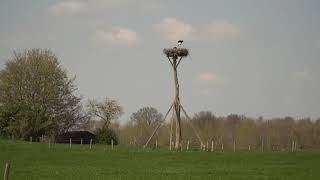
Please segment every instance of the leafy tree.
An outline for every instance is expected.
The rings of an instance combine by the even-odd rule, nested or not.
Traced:
[[[96,137],[96,139],[95,139],[97,143],[106,144],[111,144],[112,139],[113,140],[113,144],[116,145],[118,144],[118,138],[115,132],[110,128],[100,128],[98,129],[97,129],[95,133]]]
[[[131,121],[137,124],[138,124],[142,121],[143,121],[149,126],[153,125],[153,124],[162,120],[163,116],[161,113],[159,113],[157,109],[153,107],[144,107],[140,109],[137,112],[133,113],[130,117]]]
[[[22,52],[14,52],[13,56],[6,64],[4,69],[0,71],[0,133],[13,136],[23,139],[27,139],[31,136],[36,137],[43,135],[55,135],[62,131],[65,131],[75,126],[82,118],[80,98],[74,95],[76,88],[74,84],[74,78],[69,79],[66,72],[61,66],[56,56],[50,50],[33,49]]]
[[[108,99],[110,98],[105,98],[104,100],[100,102],[95,100],[89,100],[88,107],[88,112],[89,116],[93,119],[99,120],[103,123],[102,128],[110,128],[111,122],[117,120],[123,113],[123,109],[118,103],[116,100]]]

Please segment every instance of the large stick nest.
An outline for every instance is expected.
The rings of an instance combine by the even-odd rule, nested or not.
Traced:
[[[189,55],[189,53],[188,49],[184,48],[165,48],[163,51],[164,54],[168,57],[185,57]]]

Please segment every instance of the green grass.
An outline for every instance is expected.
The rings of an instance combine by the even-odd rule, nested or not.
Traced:
[[[245,150],[234,152],[230,151],[204,152],[200,151],[180,152],[170,152],[164,148],[157,150],[145,150],[136,148],[116,147],[112,152],[108,146],[96,145],[90,150],[88,145],[73,145],[71,149],[66,145],[59,144],[49,149],[47,144],[43,144],[0,140],[0,179],[3,175],[5,162],[11,162],[10,176],[9,180],[39,179],[40,180],[55,179],[64,180],[62,179],[86,180],[90,179],[135,180],[150,180],[154,179],[173,180],[186,180],[193,179],[202,180],[209,179],[226,180],[231,179],[248,180],[252,179],[267,180],[313,180],[320,179],[320,150],[299,151],[294,153],[286,151],[269,152],[263,152],[255,151],[249,152]]]

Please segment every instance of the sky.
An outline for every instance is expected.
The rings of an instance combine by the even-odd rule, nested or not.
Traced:
[[[320,0],[314,0],[169,0],[35,0],[31,1],[21,0],[0,0],[0,69],[5,68],[5,62],[11,57],[13,52],[33,48],[44,48],[52,50],[57,56],[70,77],[76,76],[77,93],[83,97],[83,104],[89,99],[101,99],[105,97],[117,100],[123,107],[125,113],[121,118],[121,122],[127,121],[132,113],[145,106],[153,106],[163,113],[169,108],[174,94],[173,75],[170,65],[162,52],[163,48],[174,47],[177,40],[184,39],[183,47],[190,49],[190,56],[184,59],[179,67],[180,92],[182,104],[190,115],[200,111],[211,111],[220,117],[233,113],[254,117],[262,116],[268,118],[290,116],[297,118],[307,117],[320,118]]]

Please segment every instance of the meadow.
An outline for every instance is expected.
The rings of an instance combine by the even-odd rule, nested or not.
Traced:
[[[208,179],[227,180],[231,179],[240,180],[258,179],[273,180],[313,180],[320,179],[320,150],[300,150],[293,152],[288,150],[282,151],[266,151],[262,152],[258,150],[249,151],[244,149],[234,152],[230,150],[207,152],[197,150],[193,150],[180,152],[171,152],[165,147],[161,147],[157,149],[146,149],[130,147],[116,146],[112,151],[110,146],[102,145],[93,145],[91,150],[88,145],[72,145],[71,149],[68,144],[59,144],[51,145],[51,148],[46,144],[4,140],[0,140],[0,175],[3,176],[5,163],[10,161],[11,165],[9,180],[33,180],[37,179],[46,180],[57,179],[61,180],[82,179],[93,179],[97,180],[101,179],[124,180],[128,179],[133,180],[149,180],[153,179],[158,180],[187,180],[192,179],[203,180]]]

